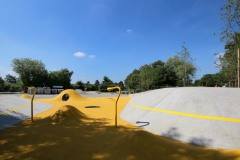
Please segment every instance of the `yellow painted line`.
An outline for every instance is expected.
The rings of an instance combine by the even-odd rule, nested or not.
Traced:
[[[168,114],[176,115],[181,116],[194,118],[203,119],[211,120],[224,121],[239,123],[240,123],[240,119],[235,118],[231,118],[215,116],[210,116],[195,114],[193,114],[182,112],[173,111],[169,110],[165,110],[154,108],[152,108],[144,106],[138,106],[134,104],[131,101],[130,104],[132,107],[141,109],[148,110],[152,111],[157,112]]]
[[[30,105],[26,105],[28,106],[23,106],[14,108],[10,110],[7,110],[3,112],[0,112],[0,115],[5,115],[12,112],[21,110],[25,108],[30,107]]]

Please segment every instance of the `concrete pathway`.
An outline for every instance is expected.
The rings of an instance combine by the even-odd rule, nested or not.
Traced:
[[[6,128],[16,124],[30,117],[31,115],[31,100],[20,98],[20,94],[0,94],[0,130],[2,130]],[[53,105],[37,102],[34,102],[34,115],[35,115],[48,109]]]
[[[240,149],[240,89],[228,88],[207,88],[201,87],[199,88],[169,88],[150,91],[139,94],[132,95],[132,99],[121,113],[121,117],[125,120],[156,134],[192,144],[200,146],[204,146],[212,148],[229,149]]]

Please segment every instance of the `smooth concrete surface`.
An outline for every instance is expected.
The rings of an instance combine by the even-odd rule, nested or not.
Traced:
[[[132,98],[120,115],[125,120],[135,125],[140,126],[146,130],[156,134],[195,145],[221,149],[240,149],[240,89],[234,88],[217,88],[193,87],[191,88],[172,88],[160,89],[131,95]]]
[[[26,99],[19,97],[22,95],[18,94],[0,94],[0,130],[1,130],[16,124],[30,117],[31,115],[31,100]],[[34,115],[35,115],[44,111],[50,108],[53,105],[34,101]]]

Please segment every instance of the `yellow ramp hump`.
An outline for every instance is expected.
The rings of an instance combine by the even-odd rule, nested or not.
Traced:
[[[52,100],[57,101],[62,101],[62,97],[65,95],[68,95],[69,97],[70,98],[66,101],[69,101],[82,100],[87,99],[83,97],[74,90],[72,89],[69,89],[62,91],[60,94],[53,98],[52,99]]]

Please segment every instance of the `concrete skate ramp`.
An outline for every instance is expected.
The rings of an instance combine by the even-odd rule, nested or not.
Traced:
[[[31,117],[31,101],[28,99],[31,99],[31,96],[27,95],[21,96],[26,98],[20,98],[18,94],[0,94],[0,130],[10,127],[18,123],[22,122],[22,121]],[[53,105],[40,102],[38,102],[34,101],[34,110],[33,112],[34,116],[52,107],[52,106]]]
[[[127,105],[120,115],[123,119],[156,134],[195,145],[223,149],[239,149],[240,147],[240,89],[228,88],[207,88],[201,87],[199,88],[169,88],[150,91],[139,94],[132,95],[132,99]]]

